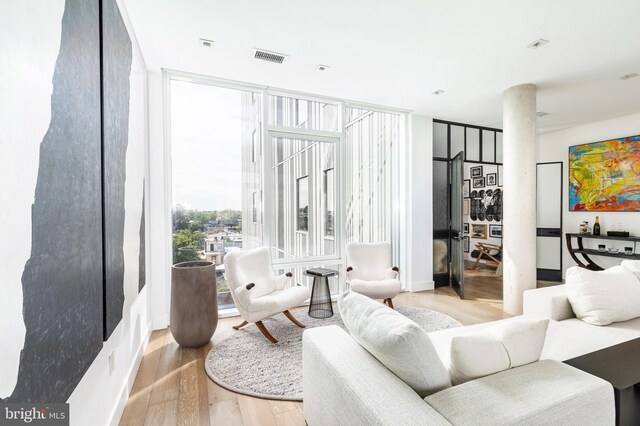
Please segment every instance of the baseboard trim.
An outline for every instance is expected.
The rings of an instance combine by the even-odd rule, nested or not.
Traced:
[[[134,383],[144,355],[144,353],[149,343],[152,330],[151,324],[148,325],[145,337],[140,344],[140,345],[137,351],[135,361],[131,367],[127,375],[127,379],[124,384],[120,393],[120,397],[117,402],[112,415],[108,424],[112,426],[118,426],[122,417]]]
[[[412,283],[409,291],[412,292],[426,291],[430,290],[434,290],[435,286],[434,281],[426,281],[422,282],[416,282]]]

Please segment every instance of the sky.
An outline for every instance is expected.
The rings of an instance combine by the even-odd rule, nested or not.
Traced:
[[[241,210],[242,199],[241,146],[242,121],[241,116],[241,91],[202,84],[183,82],[173,80],[171,86],[171,133],[173,196],[173,204],[182,204],[187,208],[201,210],[219,210],[228,209]]]

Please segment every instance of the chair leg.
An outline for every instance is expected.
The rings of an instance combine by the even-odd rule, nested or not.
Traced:
[[[241,324],[234,326],[232,326],[233,329],[238,330],[248,324],[248,322],[247,321],[243,321]]]
[[[386,299],[388,306],[392,309],[394,309],[393,303],[391,298],[387,298],[389,299]]]
[[[257,321],[255,324],[262,333],[270,342],[274,344],[278,342],[269,332],[265,327],[262,321]]]
[[[304,325],[297,320],[288,310],[285,310],[283,313],[288,319],[296,325],[301,328],[305,328],[305,325]]]

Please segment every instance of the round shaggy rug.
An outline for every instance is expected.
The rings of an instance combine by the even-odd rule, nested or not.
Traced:
[[[302,401],[303,396],[302,377],[302,334],[304,330],[296,326],[282,314],[263,321],[264,325],[277,340],[277,344],[270,343],[261,333],[254,324],[249,324],[214,346],[207,356],[205,363],[206,372],[212,380],[221,386],[235,392],[269,399]],[[449,316],[427,309],[402,306],[396,306],[396,310],[415,322],[428,332],[462,325]],[[315,319],[308,316],[307,311],[297,311],[291,313],[308,328],[335,325],[345,328],[335,304],[334,315],[326,319]]]

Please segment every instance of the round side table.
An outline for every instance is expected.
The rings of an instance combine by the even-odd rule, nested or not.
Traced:
[[[338,275],[338,271],[322,268],[309,269],[311,270],[304,271],[304,275],[313,277],[313,282],[308,314],[311,317],[321,319],[333,316],[333,311],[330,290],[328,282],[328,278]]]

